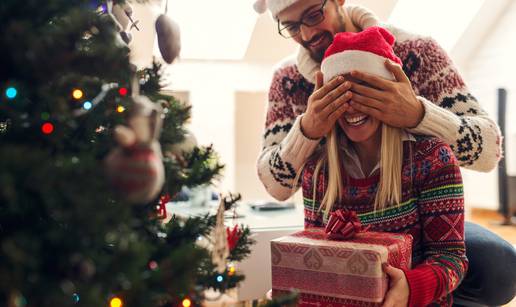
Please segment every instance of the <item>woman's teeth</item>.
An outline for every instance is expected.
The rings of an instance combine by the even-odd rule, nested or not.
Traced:
[[[368,117],[367,115],[363,115],[359,116],[353,116],[345,117],[347,124],[351,126],[358,126],[363,124],[367,121]]]

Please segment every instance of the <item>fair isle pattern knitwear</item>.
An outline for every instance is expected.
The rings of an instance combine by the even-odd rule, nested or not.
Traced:
[[[489,117],[469,91],[458,72],[444,50],[433,40],[427,37],[418,36],[390,26],[385,27],[397,38],[392,50],[402,60],[404,71],[411,81],[413,89],[425,108],[425,114],[421,123],[415,129],[409,129],[410,133],[429,135],[438,137],[450,145],[461,166],[480,171],[491,171],[497,164],[501,155],[501,136],[497,124]],[[269,93],[269,102],[266,117],[262,148],[257,163],[258,176],[270,194],[280,200],[288,199],[296,190],[293,183],[300,168],[317,147],[321,140],[312,140],[305,137],[300,128],[300,118],[306,110],[308,98],[313,91],[313,72],[318,69],[318,64],[308,57],[304,48],[300,48],[298,57],[285,62],[275,71]],[[362,29],[376,25],[377,21],[371,13],[363,8],[346,6],[349,15],[354,24]]]
[[[335,204],[332,210],[343,208],[356,211],[363,225],[371,225],[371,231],[406,233],[413,235],[413,267],[409,270],[404,270],[410,289],[409,306],[452,306],[452,292],[459,284],[465,275],[468,265],[465,253],[464,232],[464,204],[462,180],[458,163],[449,146],[435,138],[418,136],[415,141],[405,141],[402,174],[402,200],[399,205],[381,210],[374,214],[374,200],[379,180],[379,172],[363,179],[347,178],[341,202]],[[302,184],[305,218],[305,227],[325,227],[324,213],[318,210],[326,188],[327,174],[323,171],[318,174],[314,193],[314,174],[316,159],[310,158],[302,172]]]

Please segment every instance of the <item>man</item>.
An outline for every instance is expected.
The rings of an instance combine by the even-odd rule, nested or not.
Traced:
[[[257,161],[258,175],[269,193],[279,200],[284,200],[293,195],[297,188],[296,180],[304,164],[338,119],[346,112],[360,112],[396,127],[404,128],[413,133],[437,136],[448,143],[463,167],[480,171],[489,171],[496,167],[501,155],[500,146],[501,135],[495,122],[489,117],[469,91],[462,78],[444,50],[432,39],[415,35],[389,25],[385,25],[396,37],[394,51],[403,63],[403,67],[387,62],[386,66],[397,79],[393,82],[379,79],[357,70],[352,76],[356,82],[335,79],[323,85],[323,75],[319,72],[321,59],[336,33],[346,31],[357,32],[379,23],[374,15],[363,8],[344,6],[345,0],[266,0],[259,0],[256,7],[268,8],[277,22],[279,34],[298,43],[300,48],[296,59],[286,61],[276,69],[270,89],[262,151]],[[474,224],[466,223],[465,231],[467,254],[470,264],[468,273],[453,296],[486,305],[499,305],[510,301],[516,293],[516,254],[512,246],[499,237]],[[384,306],[396,305],[395,295],[388,295]],[[362,81],[372,85],[375,89],[362,86]]]

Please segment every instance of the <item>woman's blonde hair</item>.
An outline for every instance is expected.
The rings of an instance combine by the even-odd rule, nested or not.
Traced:
[[[402,195],[402,174],[403,154],[402,129],[392,127],[382,123],[381,139],[380,160],[380,179],[375,198],[374,207],[374,212],[400,203]],[[319,155],[318,160],[313,175],[313,189],[312,202],[315,202],[317,181],[322,167],[327,168],[328,176],[327,186],[321,203],[319,207],[319,211],[324,210],[324,216],[328,217],[334,204],[338,202],[342,201],[344,177],[341,171],[341,165],[342,161],[339,146],[339,132],[344,133],[337,124],[327,135],[325,147]],[[300,170],[296,182],[299,180]]]

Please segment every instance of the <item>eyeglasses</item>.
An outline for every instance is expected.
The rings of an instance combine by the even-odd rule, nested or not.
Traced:
[[[278,30],[279,34],[285,38],[291,38],[296,36],[300,33],[301,25],[304,25],[310,27],[320,24],[324,19],[324,10],[327,0],[324,0],[321,6],[318,10],[313,10],[307,13],[302,16],[299,22],[290,23],[287,25],[282,27],[278,20]]]

